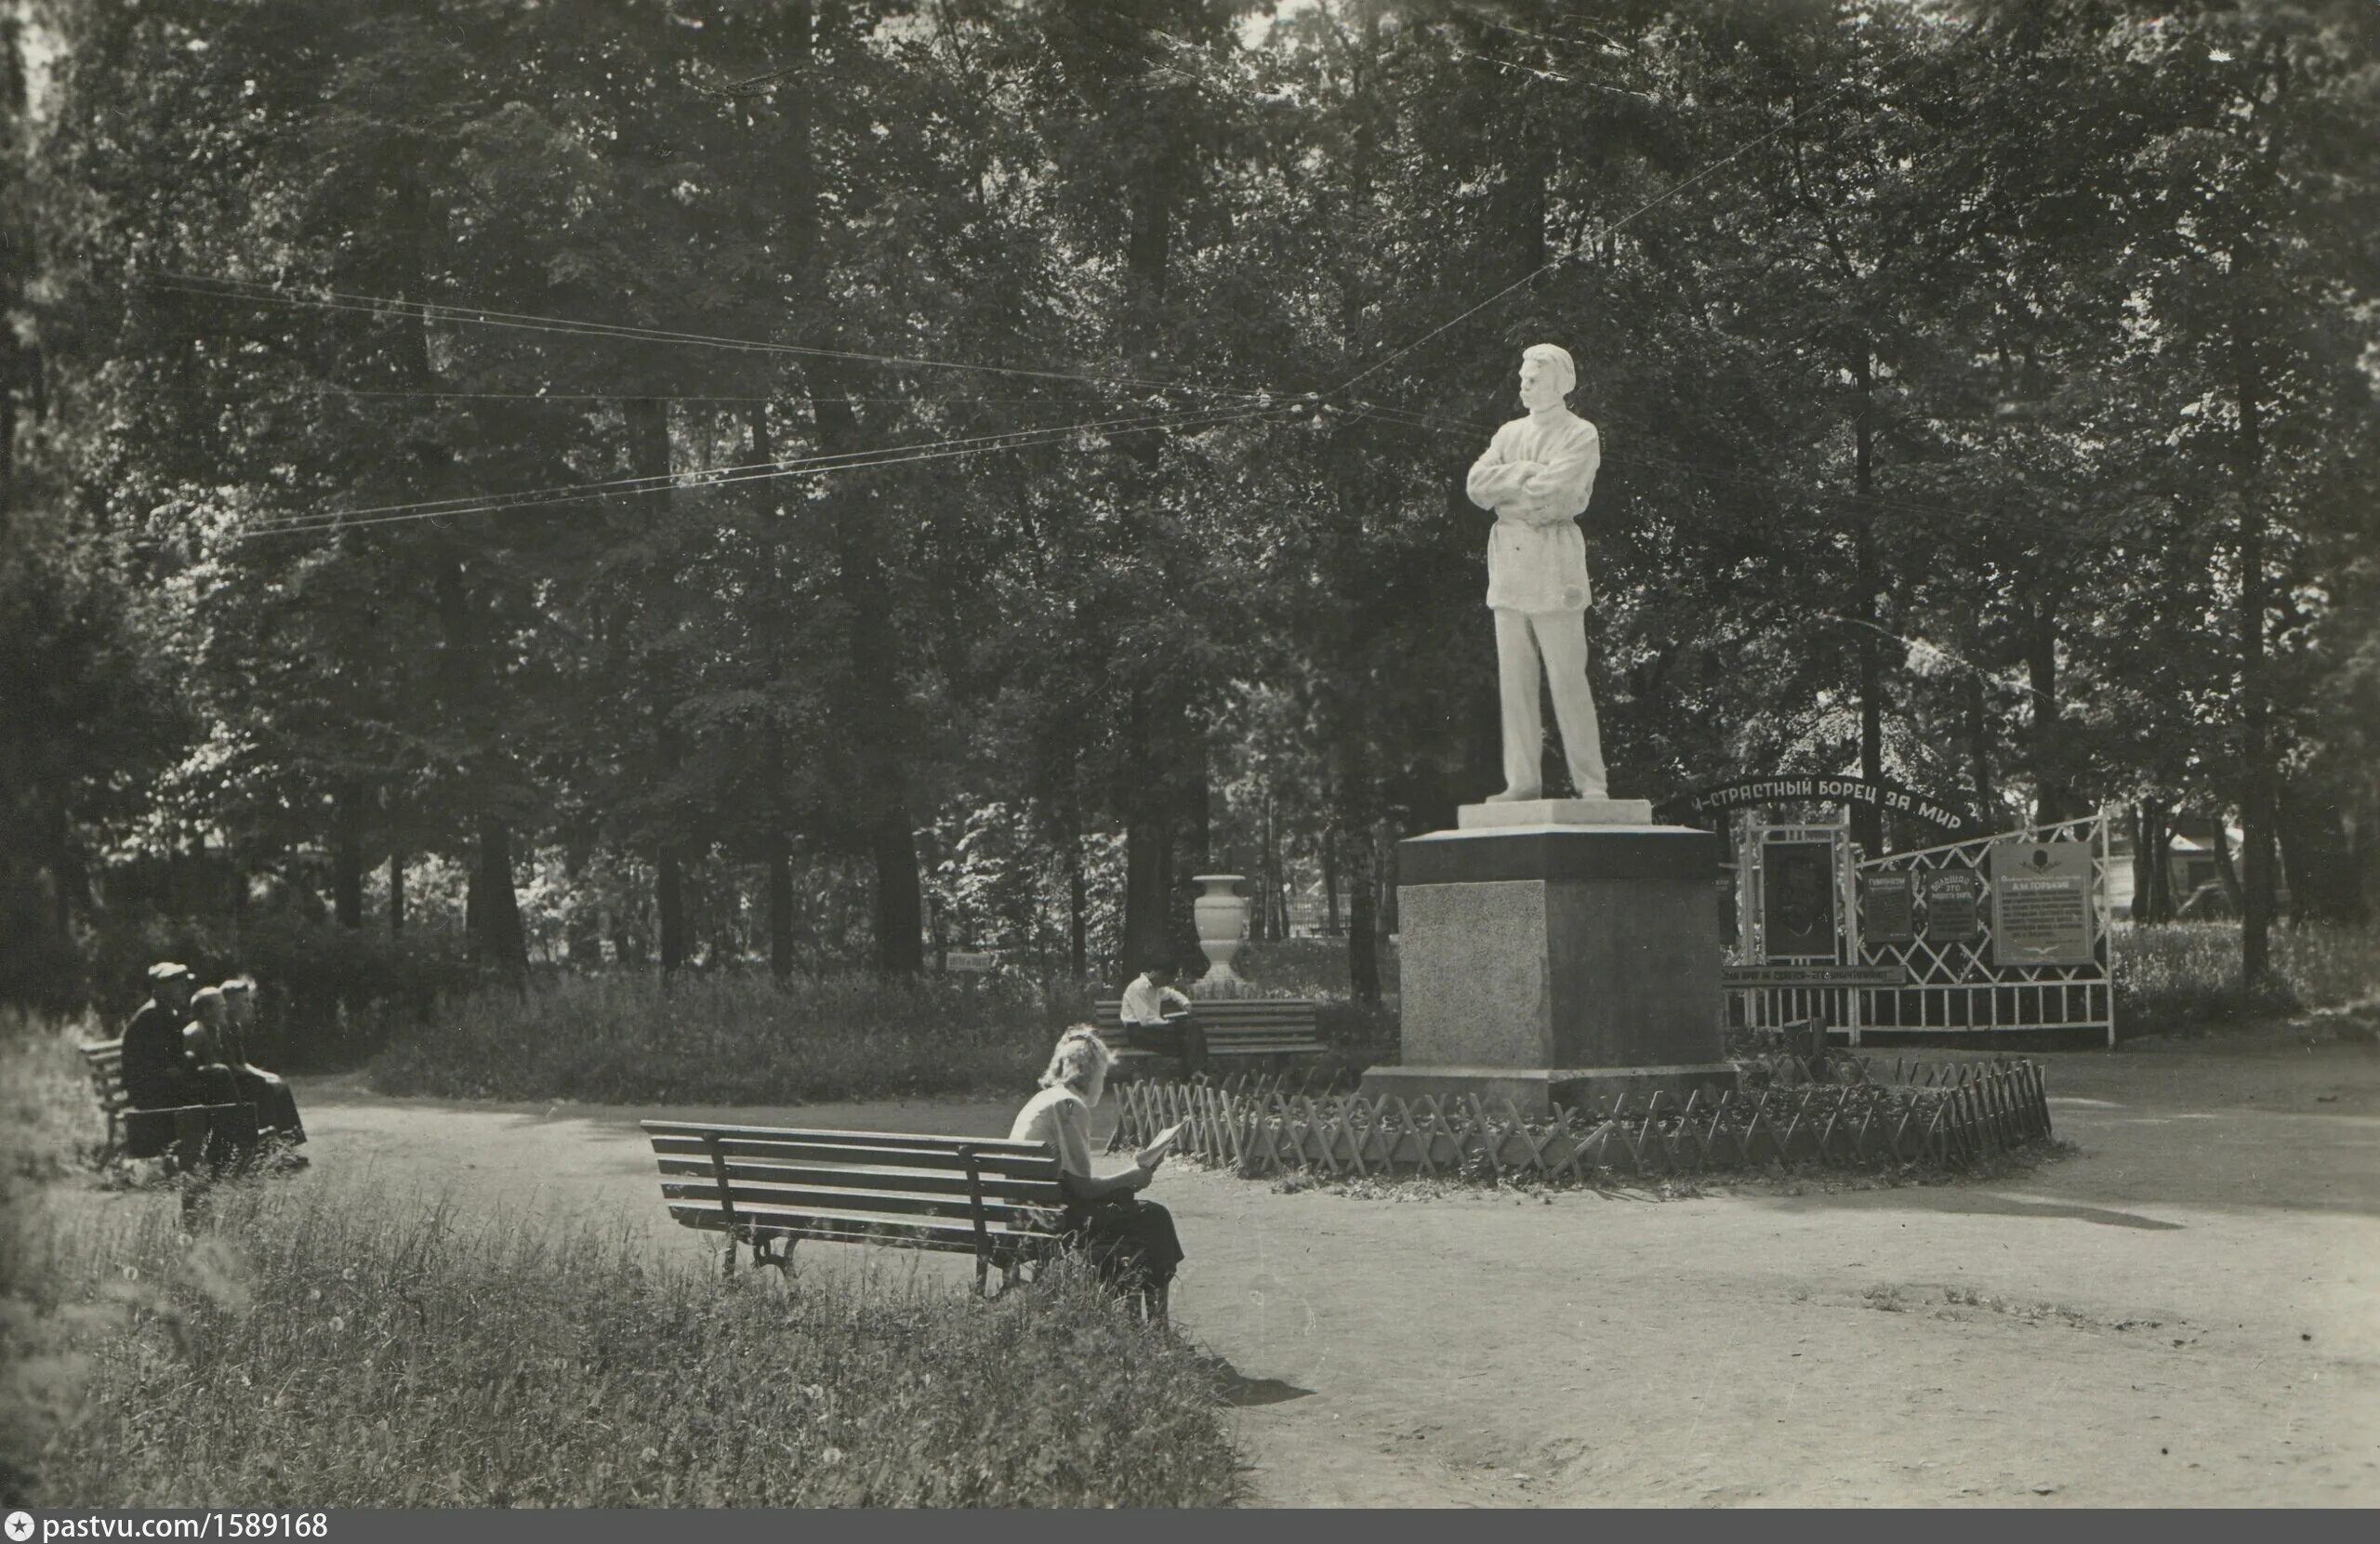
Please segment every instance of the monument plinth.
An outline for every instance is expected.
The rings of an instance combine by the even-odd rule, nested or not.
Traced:
[[[1462,831],[1522,826],[1651,825],[1652,812],[1650,801],[1635,799],[1588,798],[1540,799],[1492,801],[1462,806],[1458,809],[1458,828]]]
[[[1643,800],[1536,800],[1464,807],[1460,828],[1414,838],[1398,844],[1401,1064],[1366,1073],[1363,1092],[1398,1096],[1464,1094],[1514,1101],[1526,1113],[1663,1088],[1681,1099],[1705,1084],[1732,1089],[1736,1074],[1724,1056],[1719,923],[1713,880],[1724,856],[1720,837],[1707,831],[1653,825]]]

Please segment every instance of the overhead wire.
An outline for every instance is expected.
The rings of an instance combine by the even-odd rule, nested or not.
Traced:
[[[168,271],[139,277],[151,287],[205,297],[383,316],[392,314],[426,321],[475,324],[529,332],[710,348],[734,351],[826,359],[897,368],[957,370],[1019,377],[1163,389],[1196,390],[1250,400],[1272,400],[1286,394],[1275,390],[1215,385],[1192,378],[996,364],[840,349],[528,313],[321,288],[310,293],[263,282]]]
[[[1114,433],[1217,427],[1288,412],[1290,404],[1206,409],[1142,418],[1049,426],[997,434],[749,465],[710,472],[618,480],[529,494],[495,495],[478,501],[443,501],[435,508],[396,504],[369,510],[329,511],[255,523],[237,534],[237,539],[344,529],[540,508],[653,493],[703,493],[714,488],[786,477],[875,468],[996,451],[1055,444],[1085,432]]]
[[[275,389],[313,395],[378,400],[481,400],[564,403],[614,402],[644,398],[660,398],[675,402],[778,402],[800,399],[800,392],[723,394],[682,391],[673,388],[595,392],[573,392],[542,390],[498,391],[430,389],[380,389],[349,388],[331,383],[297,381],[278,383]],[[1001,396],[906,393],[885,396],[838,393],[840,401],[870,404],[922,402],[936,405],[967,403],[989,405],[1066,404],[1066,399],[1051,394],[1014,397]],[[235,388],[225,386],[183,386],[150,385],[143,389],[172,394],[219,395]]]
[[[499,495],[468,495],[318,512],[324,518],[343,518],[419,510],[433,511],[468,506],[477,508],[494,507],[510,499],[531,500],[632,493],[684,485],[680,480],[688,476],[721,476],[783,466],[787,462],[771,460],[694,473],[678,471],[637,475]],[[1032,425],[961,438],[880,446],[804,459],[804,465],[823,465],[840,458],[900,451],[930,445],[976,444],[1030,433],[1129,432],[1169,426],[1174,418],[1226,410],[1207,409],[1103,418],[1060,425]],[[313,518],[295,515],[290,520]]]

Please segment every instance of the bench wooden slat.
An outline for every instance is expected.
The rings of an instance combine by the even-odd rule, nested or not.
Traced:
[[[757,1232],[827,1241],[874,1242],[972,1254],[977,1253],[977,1236],[973,1225],[924,1222],[894,1217],[872,1218],[861,1215],[825,1215],[762,1207],[737,1207],[732,1227],[739,1234]],[[669,1202],[670,1214],[681,1224],[713,1232],[730,1231],[730,1220],[716,1202],[706,1204],[689,1200]],[[993,1245],[1046,1247],[1058,1241],[1055,1234],[1007,1230],[989,1234]]]
[[[800,1161],[840,1166],[904,1168],[964,1175],[968,1164],[958,1154],[847,1145],[829,1142],[762,1142],[747,1136],[718,1142],[717,1150],[725,1158]],[[1027,1179],[1054,1177],[1057,1165],[1046,1151],[1004,1151],[979,1155],[976,1168],[984,1175]],[[708,1157],[713,1145],[692,1136],[655,1135],[650,1142],[656,1156]]]
[[[645,1120],[639,1125],[650,1134],[701,1137],[708,1134],[763,1142],[781,1142],[805,1144],[845,1143],[857,1147],[955,1153],[962,1145],[982,1153],[1021,1155],[1048,1155],[1043,1143],[960,1136],[925,1136],[893,1132],[761,1127]]]
[[[730,1197],[737,1213],[765,1208],[784,1209],[817,1216],[876,1215],[972,1220],[975,1210],[968,1196],[932,1196],[877,1191],[730,1183]],[[987,1226],[1032,1228],[1036,1214],[1052,1209],[1050,1206],[987,1199],[983,1207]],[[673,1201],[717,1202],[720,1194],[716,1183],[686,1179],[664,1180],[663,1194]]]
[[[1204,1034],[1207,1053],[1211,1057],[1248,1056],[1287,1056],[1320,1053],[1327,1049],[1318,1033],[1316,1003],[1310,999],[1264,998],[1261,999],[1209,999],[1197,1002],[1194,1009]],[[1121,998],[1095,999],[1093,1009],[1099,1023],[1120,1031]],[[1118,1046],[1119,1058],[1137,1060],[1166,1055],[1144,1048]]]
[[[1194,1002],[1193,1010],[1199,1018],[1223,1023],[1256,1022],[1304,1023],[1316,1018],[1316,1003],[1310,999],[1211,999]],[[1102,999],[1094,1002],[1094,1010],[1109,1020],[1121,1019],[1122,999]]]
[[[723,1165],[732,1185],[744,1181],[835,1187],[854,1187],[924,1194],[965,1196],[971,1193],[966,1175],[859,1168],[828,1167],[738,1161]],[[982,1193],[989,1199],[1041,1204],[1064,1204],[1058,1180],[985,1174],[981,1181]],[[662,1156],[657,1165],[664,1175],[716,1181],[716,1169],[708,1157]]]

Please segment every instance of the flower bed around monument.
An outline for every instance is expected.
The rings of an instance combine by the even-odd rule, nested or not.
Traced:
[[[1609,1174],[1649,1176],[1804,1167],[1868,1169],[1910,1166],[1957,1169],[2051,1138],[2042,1069],[2027,1060],[1950,1064],[1895,1064],[1893,1081],[1871,1080],[1871,1063],[1856,1063],[1852,1081],[1781,1085],[1679,1100],[1664,1091],[1531,1117],[1508,1101],[1309,1094],[1276,1080],[1250,1077],[1211,1084],[1142,1082],[1115,1090],[1121,1107],[1116,1144],[1135,1146],[1172,1123],[1186,1122],[1177,1150],[1254,1177],[1301,1170],[1330,1175],[1408,1175],[1587,1181]]]

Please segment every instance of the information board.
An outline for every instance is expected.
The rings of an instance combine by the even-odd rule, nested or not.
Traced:
[[[2088,844],[2076,841],[2034,842],[2021,839],[1993,841],[1988,855],[1992,894],[1993,959],[1996,965],[2080,965],[2095,961],[2095,919],[2091,898],[2092,857]]]
[[[1967,943],[1975,941],[1980,932],[1981,878],[1968,869],[1960,868],[1928,871],[1923,875],[1926,916],[1925,937],[1935,943]]]
[[[1832,960],[1838,954],[1832,841],[1769,842],[1762,847],[1762,918],[1764,960],[1819,958]]]
[[[1915,938],[1913,875],[1904,872],[1864,876],[1861,886],[1863,901],[1861,935],[1867,942],[1881,944],[1908,943]]]

